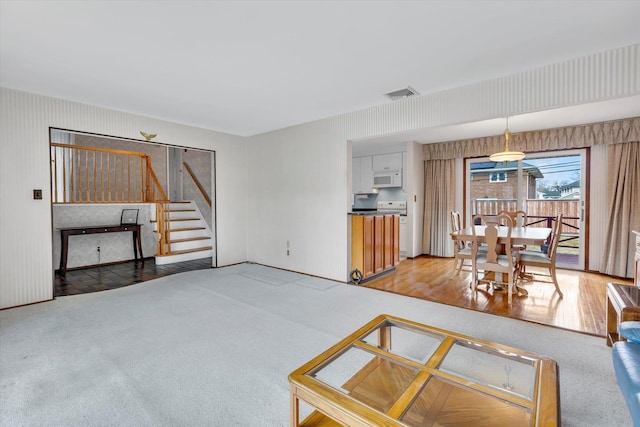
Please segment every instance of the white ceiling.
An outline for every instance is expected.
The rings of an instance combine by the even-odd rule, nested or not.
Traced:
[[[390,102],[383,94],[410,85],[424,95],[640,42],[640,1],[218,1],[0,1],[0,86],[7,87],[246,136],[252,135]],[[410,139],[427,142],[500,134],[505,123],[496,120],[481,124],[471,124],[379,138],[378,143]],[[610,101],[618,104],[581,111],[593,119],[580,119],[580,123],[640,115],[640,99]],[[511,119],[512,131],[525,131],[519,125],[537,128],[561,126],[576,112],[562,109],[545,118],[557,125],[545,126],[534,116]]]

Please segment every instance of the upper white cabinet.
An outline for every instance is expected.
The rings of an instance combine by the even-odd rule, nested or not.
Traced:
[[[373,185],[372,166],[372,156],[365,156],[363,157],[356,157],[352,158],[352,193],[371,193]]]
[[[374,155],[372,161],[372,165],[373,171],[381,171],[386,170],[401,169],[403,166],[403,153],[400,152],[396,153],[378,155]]]

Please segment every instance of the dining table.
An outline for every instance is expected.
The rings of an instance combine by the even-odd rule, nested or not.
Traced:
[[[552,228],[540,227],[532,227],[521,226],[517,227],[512,227],[511,240],[511,245],[541,245],[545,243],[552,232]],[[468,227],[450,234],[453,240],[474,241],[474,233],[472,227]],[[506,240],[508,228],[503,226],[498,226],[498,243],[506,244]],[[475,234],[480,242],[484,242],[486,226],[480,225],[475,225]]]
[[[536,227],[518,226],[511,229],[511,245],[532,245],[541,246],[547,242],[552,230],[551,228],[541,227]],[[450,234],[454,241],[458,240],[467,241],[474,241],[474,232],[471,226]],[[486,242],[485,234],[486,226],[482,225],[475,225],[475,235],[479,242]],[[502,226],[498,226],[498,243],[504,245],[506,242],[508,231],[508,227]],[[525,294],[528,292],[514,283],[515,292]],[[496,273],[496,280],[502,282],[502,274]],[[519,272],[522,278],[529,278],[523,272]]]

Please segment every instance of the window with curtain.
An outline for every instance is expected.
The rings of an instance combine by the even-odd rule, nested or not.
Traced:
[[[611,145],[609,161],[619,159],[617,164],[609,164],[610,211],[606,246],[601,268],[602,273],[628,277],[633,265],[630,250],[632,230],[640,228],[640,214],[638,196],[640,189],[637,160],[633,161],[640,135],[640,117],[619,120],[516,134],[512,137],[512,149],[529,153],[566,149],[591,147],[599,145]],[[446,219],[453,207],[453,194],[450,203],[442,193],[446,187],[453,193],[453,165],[450,170],[435,163],[436,160],[483,157],[502,150],[503,142],[499,136],[423,145],[425,164],[425,206],[423,230],[423,253],[448,257],[446,248],[452,245],[448,231],[450,226]],[[625,153],[617,153],[624,146],[628,146]],[[624,170],[624,176],[619,176]]]

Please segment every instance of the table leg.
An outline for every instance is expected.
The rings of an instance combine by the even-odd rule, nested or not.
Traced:
[[[138,258],[138,254],[140,255],[140,259],[144,262],[144,258],[142,249],[141,238],[141,232],[139,228],[139,227],[133,230],[133,238],[134,254],[136,261]]]
[[[379,343],[378,343],[380,347],[388,351],[391,349],[391,327],[389,326],[381,326],[379,329]]]
[[[291,406],[291,427],[298,427],[299,425],[299,401],[293,389],[292,389],[290,394]]]
[[[66,276],[67,259],[68,253],[68,239],[69,235],[63,230],[61,230],[61,246],[60,261],[59,274],[61,278],[67,277]]]

